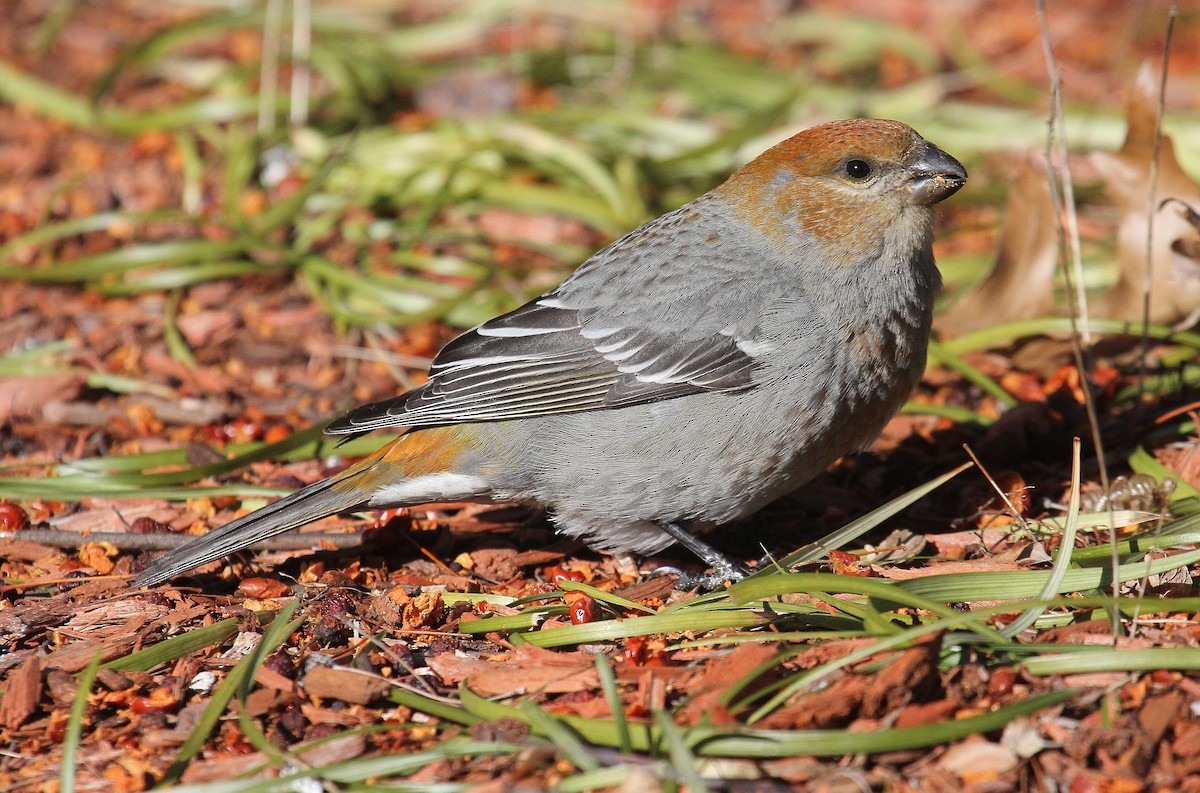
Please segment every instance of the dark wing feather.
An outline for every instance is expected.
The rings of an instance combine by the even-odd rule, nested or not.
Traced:
[[[427,383],[396,398],[358,408],[327,428],[332,434],[356,434],[383,427],[425,427],[468,422],[493,421],[629,406],[706,392],[753,388],[755,371],[772,340],[764,337],[757,319],[779,309],[791,317],[807,314],[807,297],[789,269],[763,266],[778,254],[741,235],[720,234],[721,220],[729,211],[722,196],[710,193],[627,234],[588,260],[554,291],[454,339],[436,356]]]
[[[627,406],[708,391],[728,391],[749,387],[755,360],[744,341],[727,331],[689,336],[676,330],[607,322],[590,315],[585,327],[580,310],[570,307],[552,293],[479,326],[449,343],[435,359],[427,383],[396,398],[359,407],[327,427],[329,434],[356,434],[383,427],[425,427],[468,422],[496,421]]]

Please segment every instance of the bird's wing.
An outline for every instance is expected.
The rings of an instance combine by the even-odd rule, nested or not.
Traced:
[[[496,421],[627,406],[708,391],[730,391],[751,387],[758,346],[752,336],[733,325],[713,331],[661,326],[651,319],[641,323],[607,321],[585,308],[562,301],[556,291],[481,325],[452,341],[436,356],[427,383],[396,398],[359,407],[327,427],[330,434],[356,434],[383,427],[424,427],[469,422]]]

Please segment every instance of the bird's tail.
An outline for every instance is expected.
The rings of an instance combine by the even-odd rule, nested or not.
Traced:
[[[149,567],[132,580],[131,585],[137,587],[150,585],[166,580],[198,566],[228,555],[283,532],[336,513],[362,507],[368,499],[357,487],[334,487],[345,478],[339,475],[312,484],[284,498],[230,522],[175,549],[154,560]]]

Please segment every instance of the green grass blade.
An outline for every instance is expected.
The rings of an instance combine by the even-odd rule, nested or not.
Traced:
[[[614,594],[583,583],[563,580],[558,586],[564,591],[579,591],[587,594],[598,601],[612,605],[628,611],[640,612],[646,614],[656,614],[654,610]]]
[[[264,632],[256,648],[230,670],[226,677],[213,691],[209,701],[193,731],[180,747],[171,765],[165,773],[161,784],[169,785],[178,781],[190,761],[201,749],[219,722],[234,697],[247,691],[254,674],[267,654],[272,651],[286,639],[288,635],[303,623],[304,617],[290,620],[300,602],[295,600],[283,609]]]
[[[388,699],[397,704],[402,705],[451,723],[466,726],[470,726],[480,721],[480,717],[473,714],[461,706],[432,698],[411,690],[403,688],[393,688],[388,695]]]
[[[782,731],[739,728],[694,727],[687,733],[693,754],[703,757],[772,758],[796,756],[834,756],[916,749],[950,742],[978,733],[998,730],[1012,720],[1064,702],[1077,694],[1075,690],[1061,690],[1034,697],[976,716],[921,726],[858,732],[850,732],[843,729]],[[512,718],[527,722],[521,709],[485,700],[464,687],[459,690],[466,708],[481,718],[492,720]],[[564,715],[561,719],[592,744],[615,747],[616,734],[610,722]],[[634,722],[631,726],[631,741],[636,751],[647,752],[661,744],[662,736],[658,726]]]
[[[836,756],[909,750],[945,744],[976,734],[1000,729],[1013,720],[1059,704],[1077,695],[1075,690],[1060,690],[1027,699],[977,716],[917,726],[866,731],[822,730],[722,732],[713,728],[706,737],[699,727],[692,739],[696,742],[694,751],[699,755],[756,758],[799,756]]]
[[[176,241],[132,244],[117,250],[77,258],[70,261],[45,267],[0,266],[0,279],[19,280],[37,283],[65,283],[86,282],[144,267],[177,264],[235,256],[245,248],[246,243],[240,240],[221,242],[206,240],[180,240]]]
[[[1073,445],[1071,491],[1066,523],[1060,542],[1058,552],[1049,575],[1038,596],[1042,600],[1048,599],[1058,593],[1070,564],[1075,542],[1080,504],[1080,441],[1075,437]],[[1001,629],[1001,633],[1008,637],[1015,637],[1038,620],[1046,610],[1042,606],[1032,606],[1026,610],[1016,619]]]
[[[1173,502],[1189,498],[1195,498],[1200,497],[1200,489],[1179,477],[1139,446],[1129,458],[1130,467],[1136,473],[1143,473],[1152,476],[1159,482],[1169,477],[1175,481],[1175,488],[1168,499]]]
[[[521,703],[520,708],[527,721],[537,732],[550,740],[573,765],[584,771],[597,771],[600,767],[599,762],[588,750],[584,743],[560,720],[543,710],[536,703],[526,700]]]
[[[1058,335],[1070,335],[1075,331],[1070,317],[1048,317],[1004,323],[968,333],[941,343],[944,349],[950,353],[961,354],[969,351],[1007,346],[1017,339],[1033,336]],[[1132,323],[1119,320],[1092,317],[1088,320],[1091,331],[1098,334],[1119,335],[1141,338],[1144,327],[1139,323]],[[1200,333],[1185,331],[1177,331],[1167,326],[1151,325],[1145,330],[1149,337],[1156,340],[1181,344],[1200,350]]]
[[[682,731],[675,724],[669,712],[657,710],[653,714],[654,721],[663,740],[674,771],[674,778],[687,786],[689,793],[706,793],[709,789],[700,775],[696,760]]]
[[[663,633],[714,630],[725,628],[745,628],[760,625],[770,620],[762,615],[746,610],[737,611],[658,614],[639,617],[564,626],[542,631],[521,634],[523,639],[533,645],[546,648],[596,642]],[[472,633],[484,633],[495,630],[493,620],[510,618],[485,618],[460,625],[460,631]]]
[[[102,668],[117,670],[127,670],[148,671],[157,666],[168,663],[221,642],[237,633],[241,621],[236,618],[229,618],[207,626],[194,629],[103,664]],[[259,612],[260,616],[265,616],[264,612]]]
[[[601,652],[595,654],[595,664],[603,693],[609,706],[616,735],[616,747],[624,753],[629,754],[633,752],[630,736],[629,724],[627,718],[617,685],[616,676],[607,655]]]
[[[97,117],[92,107],[84,100],[22,71],[7,61],[0,61],[0,99],[7,104],[25,108],[39,115],[60,120],[78,129],[94,129],[97,125]]]
[[[1051,574],[1049,570],[942,574],[898,582],[896,586],[909,592],[943,603],[972,602],[984,593],[992,600],[1016,600],[1036,598],[1045,586]],[[1147,562],[1137,561],[1122,565],[1119,569],[1120,580],[1131,580],[1146,575],[1158,574],[1200,561],[1200,550],[1195,550]],[[1066,571],[1058,588],[1059,593],[1085,592],[1110,586],[1113,570],[1108,566],[1089,568],[1074,568]]]
[[[77,767],[77,754],[82,736],[83,723],[91,690],[97,673],[101,665],[102,651],[98,649],[92,659],[79,676],[74,700],[72,702],[63,736],[61,768],[59,779],[59,788],[62,793],[74,793]]]
[[[459,693],[464,709],[477,719],[494,720],[513,718],[528,724],[537,731],[537,726],[530,723],[527,715],[522,708],[506,705],[483,698],[465,686],[460,686]],[[559,716],[563,721],[585,740],[594,745],[615,747],[619,745],[618,733],[614,723],[607,720],[589,719],[573,716]],[[628,741],[636,752],[648,752],[660,742],[657,728],[643,722],[628,722]]]
[[[1030,674],[1041,675],[1080,674],[1099,672],[1141,672],[1161,670],[1193,671],[1200,670],[1200,653],[1195,648],[1173,647],[1128,648],[1106,647],[1079,647],[1080,652],[1057,653],[1052,651],[1052,647],[1046,646],[1047,654],[1027,659],[1021,663],[1021,667]]]
[[[967,361],[960,355],[936,341],[931,340],[928,347],[930,360],[943,366],[957,373],[969,382],[991,396],[1001,405],[1008,408],[1014,407],[1019,401],[995,381]]]
[[[869,531],[881,523],[947,482],[970,467],[971,463],[965,463],[957,468],[905,493],[850,523],[817,542],[803,547],[781,559],[777,565],[785,570],[797,565],[823,558],[832,550],[838,549]],[[746,582],[772,573],[772,568],[767,567],[747,577]]]

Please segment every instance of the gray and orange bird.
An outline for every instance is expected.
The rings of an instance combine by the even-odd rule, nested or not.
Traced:
[[[737,579],[743,572],[692,533],[733,523],[807,481],[840,457],[871,442],[908,396],[923,372],[935,294],[941,284],[932,253],[933,205],[962,188],[967,174],[959,162],[896,120],[853,119],[812,127],[774,146],[711,191],[623,236],[590,258],[557,288],[454,339],[435,357],[427,383],[395,398],[359,407],[331,424],[325,432],[350,435],[386,428],[403,433],[387,446],[341,472],[221,527],[155,560],[133,583],[147,586],[333,513],[447,501],[525,502],[546,507],[557,530],[602,550],[650,554],[680,541],[714,567],[714,580]]]

